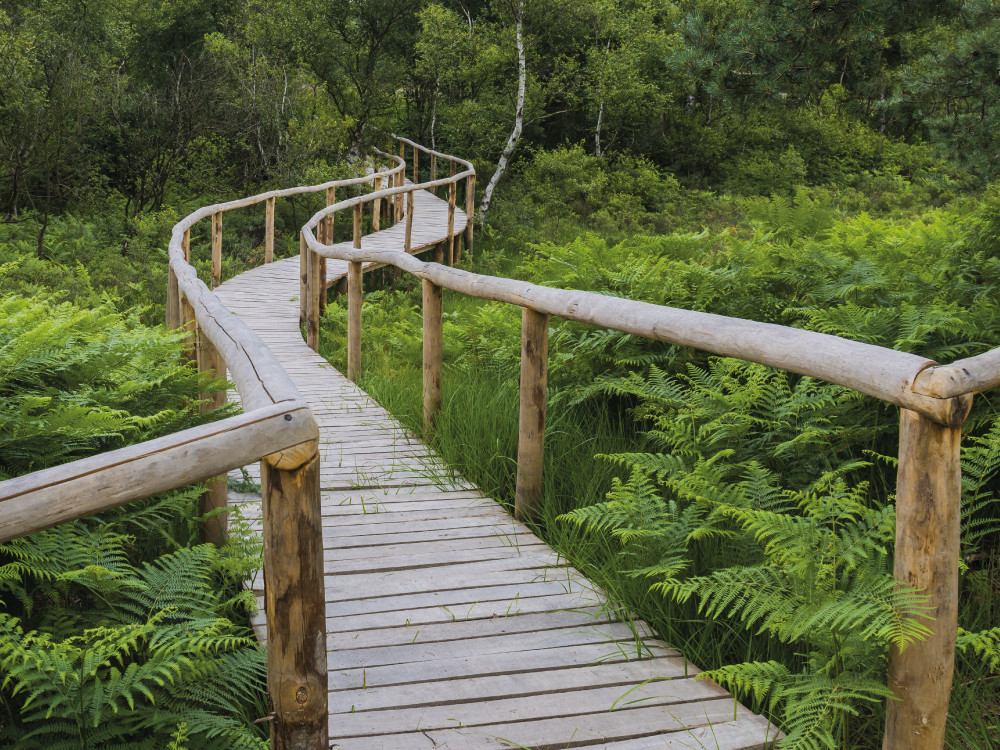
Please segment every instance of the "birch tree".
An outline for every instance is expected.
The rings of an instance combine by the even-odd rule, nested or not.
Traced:
[[[477,217],[479,224],[483,225],[496,186],[508,167],[512,155],[521,137],[523,128],[525,95],[527,71],[523,29],[524,5],[523,0],[514,0],[515,37],[518,61],[518,83],[514,125],[497,165],[496,169],[486,187]]]

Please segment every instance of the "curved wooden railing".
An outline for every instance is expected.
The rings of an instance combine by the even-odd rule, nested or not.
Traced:
[[[951,691],[957,621],[960,503],[960,463],[961,425],[968,414],[973,394],[1000,385],[1000,349],[944,366],[920,356],[816,332],[645,303],[586,292],[554,288],[467,272],[438,262],[424,262],[402,250],[364,249],[360,229],[363,206],[374,201],[407,199],[406,222],[412,223],[413,191],[448,186],[452,205],[458,181],[475,179],[470,163],[400,139],[414,150],[412,183],[337,202],[316,213],[302,229],[300,245],[310,289],[323,257],[349,262],[348,374],[353,380],[361,367],[361,269],[364,262],[391,265],[423,280],[423,394],[425,429],[430,430],[441,403],[442,329],[442,289],[448,289],[476,298],[510,303],[522,307],[522,348],[515,513],[523,519],[535,516],[541,497],[549,315],[762,364],[843,385],[901,407],[901,421],[897,505],[896,578],[927,592],[935,622],[934,634],[901,652],[892,649],[888,681],[898,700],[889,702],[884,748],[891,750],[940,750],[944,745],[944,728]],[[354,210],[354,247],[326,243],[313,232],[338,211]],[[416,167],[420,151],[452,164],[449,177],[420,184]],[[319,308],[315,292],[309,296],[305,313],[309,331],[318,331]],[[449,221],[448,245],[454,245],[455,230]],[[456,175],[455,164],[467,169]],[[316,349],[318,337],[308,341]],[[471,201],[467,219],[471,228]]]
[[[402,182],[402,161],[389,156],[396,166],[360,177],[266,193],[199,209],[174,226],[169,245],[167,325],[188,330],[186,353],[201,370],[225,378],[227,368],[243,405],[242,415],[0,482],[0,542],[195,482],[210,482],[201,504],[202,513],[227,505],[226,472],[259,460],[261,464],[262,492],[263,560],[268,633],[268,690],[272,706],[272,746],[283,748],[326,747],[328,734],[328,680],[325,653],[325,606],[319,490],[318,429],[314,416],[283,368],[253,330],[231,313],[199,277],[190,262],[191,227],[211,216],[211,287],[221,283],[222,213],[265,202],[265,263],[273,261],[275,199],[325,191],[328,204],[333,203],[336,187]],[[206,530],[206,540],[220,541],[225,532],[220,515]],[[205,394],[207,409],[225,401],[225,392]]]

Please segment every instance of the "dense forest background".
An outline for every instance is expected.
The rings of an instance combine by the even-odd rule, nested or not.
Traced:
[[[827,332],[948,361],[1000,346],[1000,6],[989,0],[773,0],[513,0],[476,2],[409,0],[160,0],[0,0],[0,388],[0,479],[194,423],[200,384],[181,357],[178,337],[150,327],[163,322],[168,232],[177,219],[210,202],[351,175],[395,133],[473,161],[479,174],[473,270]],[[624,606],[788,733],[790,748],[877,747],[884,719],[886,652],[924,633],[918,592],[898,592],[891,576],[898,411],[837,386],[552,319],[542,534]],[[247,602],[237,584],[258,562],[256,543],[236,517],[229,546],[198,545],[197,489],[149,500],[135,514],[89,519],[0,547],[0,694],[0,739],[25,747],[101,745],[199,747],[264,745],[262,659],[246,628]],[[960,637],[947,747],[1000,748],[1000,396],[978,396],[964,433]],[[445,295],[445,402],[434,435],[434,450],[495,498],[513,498],[520,321],[516,309]],[[421,423],[419,285],[375,273],[366,279],[363,386],[417,431]],[[224,226],[225,278],[262,259],[263,216],[232,212]],[[315,196],[278,203],[277,255],[295,254],[297,230],[320,205]],[[324,316],[321,351],[342,365],[346,309],[332,298]],[[148,604],[140,592],[176,575],[169,613]],[[208,230],[197,226],[192,238],[193,263],[204,271]],[[159,648],[170,628],[194,635],[171,652]],[[79,679],[68,688],[53,679],[53,665],[73,666]],[[175,686],[157,682],[158,669],[178,675]],[[107,661],[88,673],[82,666],[94,654]],[[148,694],[123,677],[142,673]]]
[[[260,185],[285,186],[328,178],[346,155],[357,155],[394,131],[476,161],[484,185],[513,131],[519,78],[518,27],[524,50],[523,129],[514,152],[515,170],[542,160],[545,183],[561,203],[588,202],[597,190],[634,195],[644,209],[660,212],[685,190],[695,188],[739,194],[790,194],[797,185],[827,186],[846,199],[881,206],[927,201],[941,203],[994,177],[999,164],[998,9],[989,1],[791,0],[770,3],[706,0],[551,0],[431,3],[424,0],[306,0],[299,2],[130,1],[6,0],[0,4],[0,214],[9,222],[30,223],[38,256],[59,255],[46,245],[46,233],[57,216],[85,217],[126,258],[145,262],[149,243],[161,244],[163,230],[189,202],[206,196],[248,194]],[[601,159],[588,181],[544,173],[544,154],[568,144]]]

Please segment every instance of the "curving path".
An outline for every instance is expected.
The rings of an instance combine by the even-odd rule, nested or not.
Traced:
[[[327,606],[331,746],[352,750],[400,750],[603,747],[624,750],[675,748],[763,749],[776,731],[713,683],[693,679],[697,670],[672,649],[654,639],[644,623],[619,623],[603,605],[599,591],[496,503],[444,467],[418,439],[408,434],[388,413],[304,344],[298,327],[299,262],[298,256],[255,268],[221,285],[216,292],[225,305],[252,327],[277,356],[319,421]],[[447,204],[423,190],[414,194],[413,252],[425,252],[447,236]],[[363,247],[403,248],[403,222],[363,239]],[[327,260],[328,285],[346,275],[347,263]],[[254,620],[258,635],[263,634],[264,613]],[[260,510],[248,503],[244,515],[255,518]],[[465,213],[456,210],[455,226],[465,225]]]

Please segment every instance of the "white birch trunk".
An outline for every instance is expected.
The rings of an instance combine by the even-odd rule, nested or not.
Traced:
[[[601,140],[601,133],[604,105],[603,98],[600,103],[600,105],[595,130],[595,134],[594,138],[595,142],[595,156],[600,157],[602,156]]]
[[[515,0],[516,43],[518,55],[518,88],[515,119],[514,127],[499,160],[495,171],[485,189],[483,198],[478,213],[478,221],[482,226],[489,208],[494,189],[504,173],[514,150],[520,138],[523,126],[526,79],[526,61],[523,37],[523,0]]]

